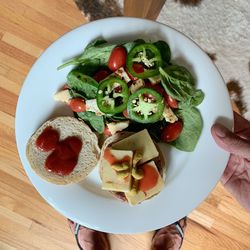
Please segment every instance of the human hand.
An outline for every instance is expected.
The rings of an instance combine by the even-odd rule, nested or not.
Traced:
[[[246,210],[250,212],[250,122],[245,119],[236,113],[234,113],[234,133],[229,130],[220,124],[214,124],[211,129],[212,136],[217,144],[222,148],[227,151],[231,153],[230,157],[225,170],[221,179],[222,183],[225,187],[238,201]]]

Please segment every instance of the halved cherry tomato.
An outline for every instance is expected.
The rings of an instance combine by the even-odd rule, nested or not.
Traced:
[[[164,99],[166,102],[170,107],[175,109],[178,108],[178,104],[177,100],[173,98],[170,96],[165,92],[164,97]]]
[[[158,92],[160,94],[164,97],[165,90],[163,88],[160,84],[151,84],[150,82],[146,82],[145,87],[151,88]]]
[[[124,117],[129,118],[128,111],[126,108],[123,112]]]
[[[183,125],[181,121],[177,121],[174,123],[170,123],[166,125],[163,129],[162,133],[161,134],[161,140],[164,142],[170,142],[176,140],[179,136],[183,128]]]
[[[110,58],[109,56],[108,66],[111,71],[115,71],[121,67],[126,65],[126,60],[127,54],[125,48],[121,46],[117,46],[119,47],[115,47],[111,53]]]
[[[134,71],[138,74],[145,72],[144,71],[144,66],[142,64],[138,63],[133,63],[133,67],[132,65]]]
[[[106,78],[110,73],[109,71],[105,69],[102,69],[100,70],[96,73],[95,74],[93,77],[97,82],[99,82]]]
[[[69,103],[69,105],[72,110],[72,111],[77,112],[85,112],[86,110],[86,105],[84,99],[78,97],[76,98],[72,98]]]

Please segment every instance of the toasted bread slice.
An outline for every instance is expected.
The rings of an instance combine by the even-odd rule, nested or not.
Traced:
[[[98,138],[84,122],[72,117],[64,116],[66,117],[58,117],[47,121],[32,135],[27,144],[26,155],[33,170],[41,177],[47,181],[55,184],[64,185],[72,183],[77,183],[84,179],[93,169],[97,164],[99,159],[100,151],[98,144]],[[82,148],[79,154],[78,160],[77,164],[74,169],[69,175],[63,176],[47,171],[45,167],[45,161],[48,156],[53,151],[44,152],[37,148],[36,141],[39,135],[49,126],[50,126],[58,131],[60,136],[60,141],[70,136],[76,136],[82,140]]]

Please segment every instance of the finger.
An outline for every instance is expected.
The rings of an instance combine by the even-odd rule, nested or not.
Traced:
[[[233,133],[221,124],[214,124],[211,129],[211,132],[213,137],[215,141],[220,147],[229,152],[233,154],[235,154],[245,158],[250,158],[250,142],[240,137]]]
[[[250,122],[237,113],[235,111],[234,114],[234,132],[236,132],[236,133],[240,131],[244,130],[248,128],[250,128]]]

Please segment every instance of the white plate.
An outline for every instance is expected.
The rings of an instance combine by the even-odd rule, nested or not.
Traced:
[[[228,94],[222,78],[218,71],[207,55],[191,40],[179,32],[165,25],[143,19],[127,18],[110,18],[89,23],[71,31],[53,43],[41,56],[32,67],[24,83],[18,102],[16,114],[16,137],[18,149],[22,163],[32,183],[45,200],[63,215],[85,226],[99,230],[114,233],[137,233],[156,229],[172,223],[191,212],[197,205],[203,201],[215,186],[222,174],[228,159],[229,154],[218,148],[211,137],[210,128],[217,119],[220,119],[230,127],[233,116]],[[168,42],[171,48],[173,60],[187,67],[193,74],[197,80],[197,86],[205,92],[205,99],[199,107],[204,121],[204,126],[197,146],[194,152],[190,153],[181,152],[172,148],[164,147],[168,166],[165,188],[160,194],[138,206],[132,207],[115,199],[107,192],[101,190],[97,168],[81,183],[76,185],[62,186],[53,185],[40,178],[32,171],[25,154],[26,144],[29,138],[41,124],[51,117],[71,113],[64,105],[60,105],[54,102],[53,95],[66,81],[66,76],[71,68],[66,68],[60,71],[56,69],[63,61],[82,52],[85,46],[96,37],[102,37],[107,40],[116,42],[129,41],[140,38],[149,39],[155,41],[160,39]]]

